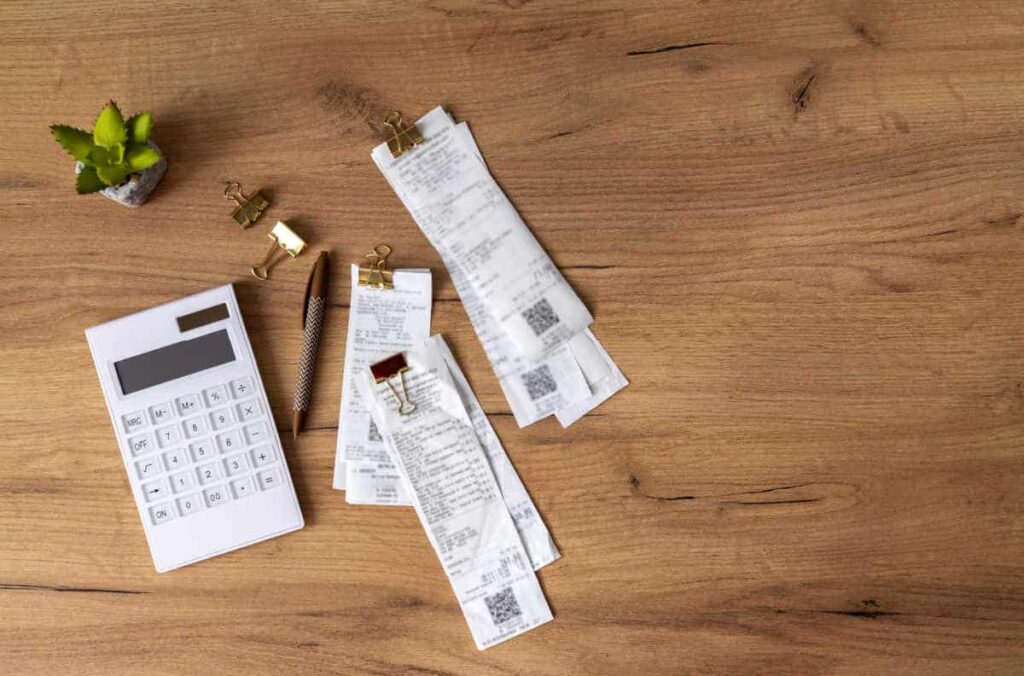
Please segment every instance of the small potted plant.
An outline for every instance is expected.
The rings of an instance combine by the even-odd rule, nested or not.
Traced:
[[[101,111],[95,123],[92,134],[67,125],[54,125],[49,128],[56,139],[67,152],[76,159],[76,189],[79,194],[99,192],[110,199],[129,207],[137,207],[143,204],[166,172],[167,164],[156,145],[149,140],[153,117],[150,112],[138,113],[125,121],[117,105],[112,100]]]

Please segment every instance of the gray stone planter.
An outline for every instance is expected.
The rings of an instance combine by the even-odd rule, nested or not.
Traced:
[[[99,193],[104,196],[127,207],[134,208],[141,206],[145,202],[164,176],[168,165],[166,158],[162,156],[160,160],[153,166],[141,172],[131,175],[122,185],[106,188]],[[84,166],[81,162],[76,162],[76,175],[81,172]],[[159,151],[157,145],[149,141],[148,145]]]

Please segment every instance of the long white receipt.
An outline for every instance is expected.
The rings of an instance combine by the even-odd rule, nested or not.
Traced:
[[[394,289],[387,290],[358,286],[358,265],[351,265],[351,298],[333,486],[337,489],[346,489],[346,502],[360,504],[410,504],[408,497],[404,495],[398,475],[388,456],[367,406],[355,384],[355,380],[371,363],[396,352],[405,350],[426,340],[430,331],[432,292],[432,276],[429,270],[413,269],[394,270]]]
[[[465,123],[457,124],[439,107],[417,121],[425,142],[395,160],[383,145],[374,150],[373,158],[424,233],[442,256],[520,427],[554,413],[565,427],[627,385],[626,379],[588,328],[592,319],[490,175]]]
[[[386,446],[400,472],[417,513],[451,583],[478,648],[483,649],[513,637],[553,619],[534,572],[540,560],[531,561],[524,542],[533,542],[537,556],[558,557],[545,530],[536,532],[537,537],[522,535],[506,503],[511,487],[507,482],[500,488],[479,438],[480,420],[473,421],[456,381],[465,381],[443,340],[437,335],[418,348],[406,352],[405,392],[417,408],[411,415],[400,416],[391,391],[383,385],[376,385],[366,370],[359,382]],[[538,517],[535,523],[544,528]]]

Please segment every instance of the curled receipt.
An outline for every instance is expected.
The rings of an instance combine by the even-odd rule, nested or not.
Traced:
[[[403,480],[406,491],[450,581],[478,649],[484,649],[552,620],[552,615],[536,576],[535,569],[558,557],[558,552],[502,448],[496,463],[493,451],[500,446],[441,336],[436,336],[404,354],[408,369],[404,374],[404,396],[417,407],[410,415],[400,415],[394,393],[387,385],[375,382],[367,369],[358,382],[388,451]],[[510,496],[519,493],[519,501]]]

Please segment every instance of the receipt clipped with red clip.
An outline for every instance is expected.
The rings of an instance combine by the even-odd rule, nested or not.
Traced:
[[[418,347],[384,359],[364,371],[359,386],[386,448],[454,590],[478,648],[485,649],[549,621],[553,618],[534,571],[560,557],[549,533],[442,337],[434,336]]]

